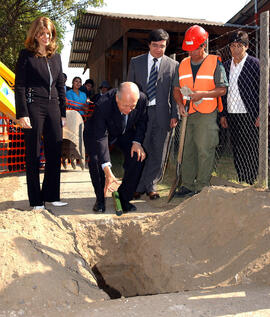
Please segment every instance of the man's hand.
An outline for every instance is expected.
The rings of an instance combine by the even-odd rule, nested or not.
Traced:
[[[138,159],[136,160],[140,161],[143,161],[146,157],[146,155],[144,151],[142,146],[138,143],[136,143],[134,142],[131,149],[131,157],[133,158],[134,153],[136,152],[137,154]]]
[[[228,125],[227,120],[225,116],[224,116],[220,118],[220,123],[222,127],[223,128],[227,129],[228,127]]]
[[[260,126],[260,121],[259,117],[258,117],[255,122],[255,126],[258,127]]]
[[[21,127],[25,129],[31,129],[32,127],[30,122],[30,118],[28,117],[23,117],[19,118],[18,122]]]
[[[190,99],[194,102],[200,101],[204,96],[204,93],[199,91],[197,91],[193,92],[193,93],[189,95]]]
[[[185,110],[185,106],[183,104],[179,104],[178,106],[179,108],[179,112],[182,117],[186,117],[188,115]]]
[[[104,167],[105,179],[104,195],[106,198],[107,191],[113,192],[116,191],[116,190],[118,186],[121,182],[117,180],[117,179],[112,172],[110,167],[108,166],[106,166]]]
[[[177,126],[178,120],[175,118],[171,118],[170,124],[170,128],[175,128]]]

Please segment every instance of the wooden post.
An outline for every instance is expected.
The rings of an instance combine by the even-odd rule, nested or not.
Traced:
[[[259,137],[259,163],[258,186],[267,189],[268,187],[268,113],[269,91],[269,11],[265,12],[261,13],[260,18],[260,98],[259,96],[260,103],[259,116],[260,120]]]
[[[127,44],[128,38],[127,40],[127,36],[126,32],[123,36],[123,58],[122,62],[123,72],[123,81],[126,81],[127,75]]]

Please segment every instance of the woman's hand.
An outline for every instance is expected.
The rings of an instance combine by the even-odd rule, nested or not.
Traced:
[[[30,122],[30,118],[28,117],[23,117],[19,118],[18,122],[20,126],[24,129],[31,129],[32,127]]]
[[[61,117],[62,125],[63,128],[65,126],[67,121],[66,118],[67,117]]]

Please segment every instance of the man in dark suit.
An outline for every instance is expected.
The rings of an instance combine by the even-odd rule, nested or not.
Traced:
[[[84,140],[86,152],[89,156],[89,170],[96,196],[96,202],[93,208],[95,212],[105,212],[105,197],[107,190],[113,191],[116,183],[118,182],[111,170],[111,166],[109,148],[110,143],[116,144],[122,151],[124,155],[124,175],[122,182],[118,190],[124,212],[135,211],[136,207],[129,202],[132,198],[141,174],[142,165],[145,155],[142,145],[145,135],[147,118],[146,111],[147,98],[144,94],[139,92],[137,85],[131,82],[125,82],[121,84],[119,89],[113,89],[100,98],[95,108],[94,114],[86,123],[84,131]]]
[[[178,117],[178,109],[173,96],[173,79],[178,67],[178,63],[164,54],[169,41],[169,34],[162,29],[158,29],[151,32],[148,37],[149,53],[132,58],[130,62],[128,74],[128,80],[136,83],[148,97],[149,103],[147,108],[149,121],[148,122],[144,146],[147,156],[141,178],[134,197],[139,198],[141,194],[146,193],[152,199],[156,199],[160,197],[155,189],[155,185],[160,177],[161,173],[163,153],[165,150],[170,130],[177,125]]]
[[[234,159],[234,163],[238,176],[239,182],[245,182],[252,185],[257,178],[258,166],[259,122],[259,95],[260,73],[260,67],[258,59],[247,54],[249,45],[248,34],[243,31],[237,31],[231,34],[229,47],[233,58],[224,63],[224,67],[229,81],[229,87],[227,93],[222,99],[224,107],[223,115],[220,122],[223,128],[229,128]]]

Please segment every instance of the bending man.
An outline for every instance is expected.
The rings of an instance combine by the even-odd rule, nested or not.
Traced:
[[[109,149],[109,144],[116,144],[122,151],[124,155],[124,176],[121,184],[118,190],[122,206],[124,212],[135,211],[136,207],[129,202],[132,198],[141,174],[142,162],[145,157],[145,153],[141,145],[144,139],[147,119],[146,112],[146,107],[147,99],[145,95],[139,92],[137,85],[131,82],[125,82],[121,84],[119,89],[112,89],[100,98],[95,108],[93,116],[86,121],[84,132],[84,140],[86,151],[89,156],[89,170],[96,196],[96,202],[93,208],[95,212],[105,212],[105,197],[107,190],[113,191],[117,180],[111,169],[111,163]]]

